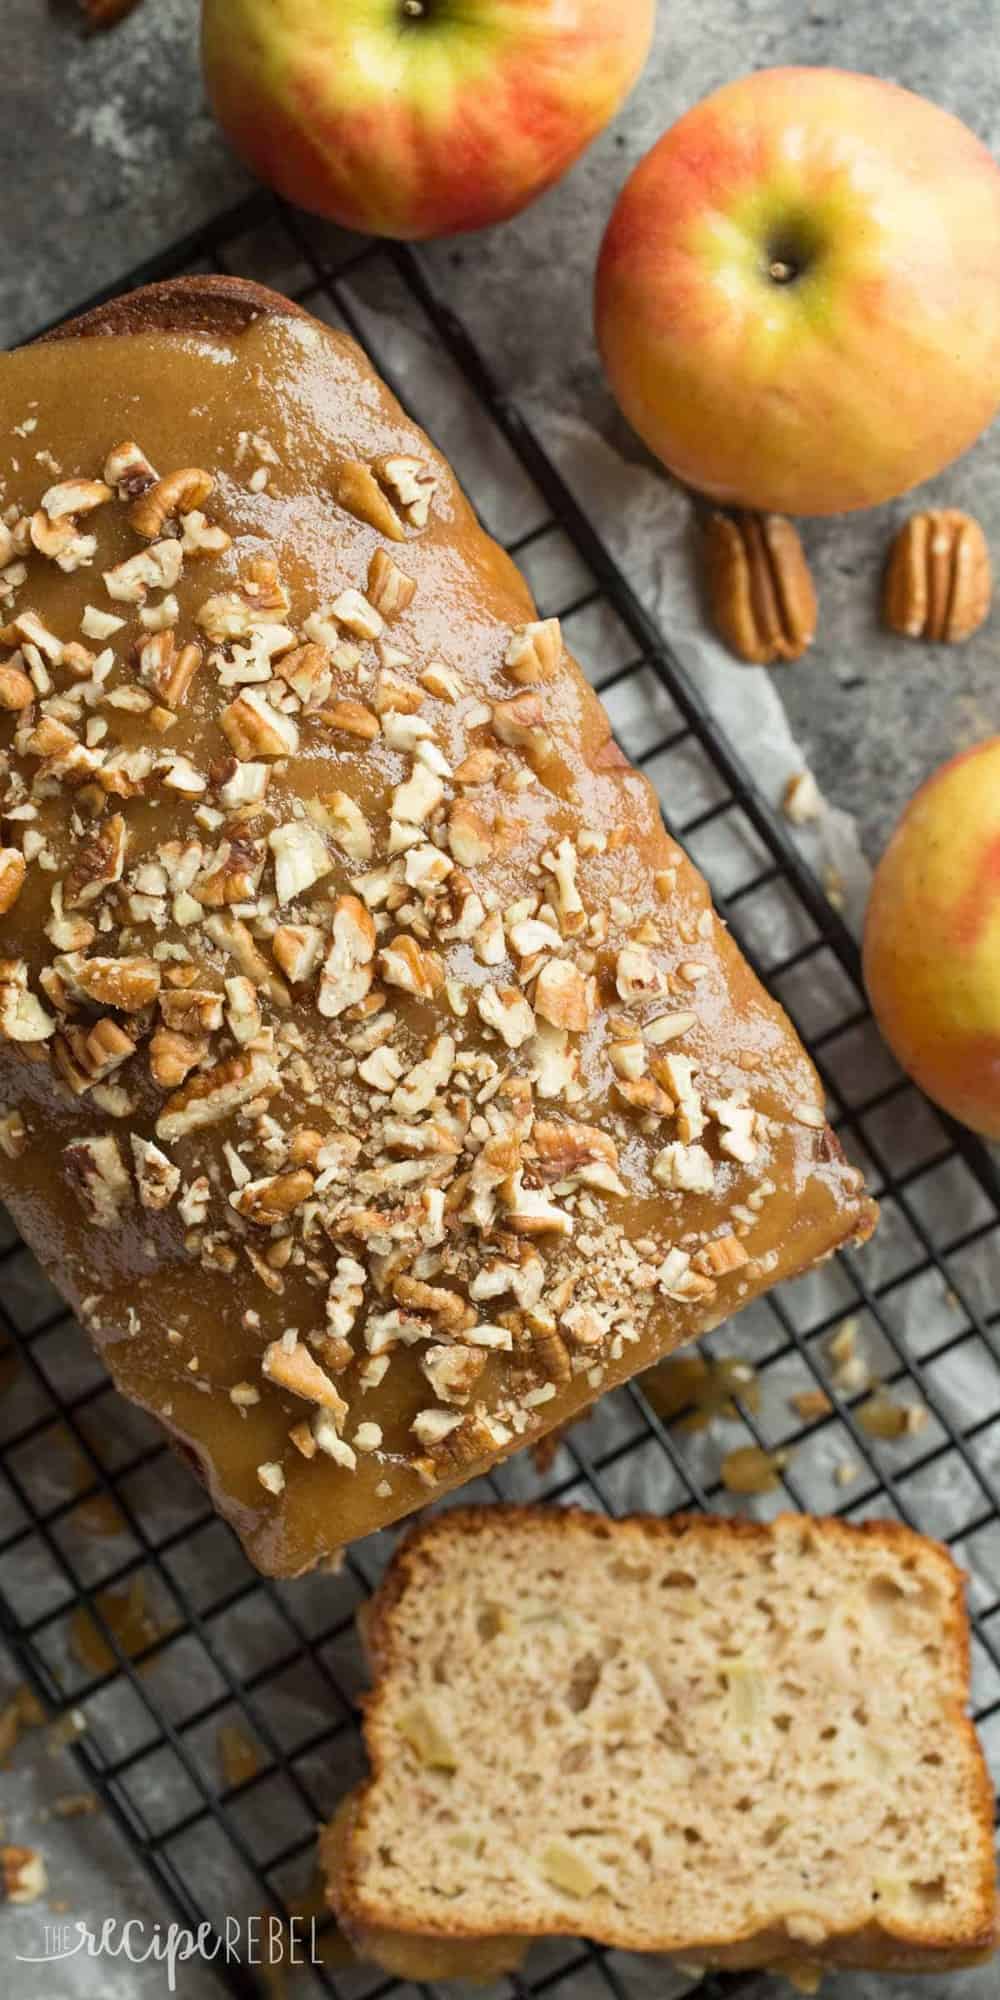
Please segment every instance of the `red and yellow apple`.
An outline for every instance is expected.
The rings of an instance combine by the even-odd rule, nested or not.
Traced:
[[[906,809],[875,874],[865,925],[864,972],[873,1012],[898,1061],[932,1099],[962,1123],[992,1138],[1000,1138],[1000,737],[994,737],[943,765],[919,790]]]
[[[612,117],[639,73],[649,48],[656,0],[464,0],[203,0],[203,58],[209,98],[234,147],[263,179],[289,199],[353,229],[414,240],[473,229],[511,217],[559,178]]]
[[[596,333],[609,382],[627,418],[654,453],[682,480],[721,502],[786,513],[829,514],[878,504],[934,474],[971,444],[1000,408],[1000,169],[974,135],[953,116],[912,93],[873,77],[832,70],[787,68],[755,73],[718,90],[683,116],[638,164],[617,202],[604,237],[596,284]]]

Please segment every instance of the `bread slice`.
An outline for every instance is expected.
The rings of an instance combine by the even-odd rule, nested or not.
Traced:
[[[374,1678],[363,1725],[373,1773],[323,1838],[331,1905],[362,1951],[415,1978],[461,1972],[464,1941],[475,1940],[479,1972],[511,1966],[528,1937],[569,1934],[717,1968],[864,1966],[921,1971],[975,1962],[997,1942],[992,1784],[965,1706],[969,1691],[969,1635],[961,1574],[944,1548],[897,1524],[782,1517],[770,1525],[704,1516],[610,1520],[577,1510],[492,1507],[450,1511],[413,1532],[395,1555],[365,1625]]]
[[[665,832],[653,792],[613,745],[604,711],[506,555],[483,533],[446,463],[381,384],[355,344],[259,286],[209,277],[173,281],[101,307],[40,345],[0,358],[0,1196],[95,1338],[119,1386],[168,1425],[262,1569],[288,1575],[484,1469],[873,1224],[875,1210],[826,1125],[820,1083],[783,1012],[761,988],[712,910],[707,887]]]

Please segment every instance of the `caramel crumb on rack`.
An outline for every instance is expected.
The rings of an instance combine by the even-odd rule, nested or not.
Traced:
[[[789,1399],[789,1405],[802,1422],[807,1423],[816,1422],[831,1413],[833,1406],[829,1397],[822,1389],[816,1388],[793,1394]]]
[[[856,1410],[856,1419],[860,1427],[870,1436],[885,1441],[895,1440],[907,1435],[916,1435],[926,1427],[929,1415],[925,1405],[897,1402],[887,1392],[879,1390]]]
[[[23,1730],[41,1727],[46,1722],[46,1713],[38,1699],[26,1684],[21,1684],[0,1712],[0,1764],[4,1764],[12,1755],[16,1748]]]
[[[780,1475],[790,1456],[787,1450],[770,1453],[757,1446],[741,1447],[725,1456],[721,1468],[722,1482],[727,1491],[737,1494],[751,1496],[763,1495],[778,1490],[781,1484]]]
[[[220,1724],[217,1734],[217,1742],[219,1761],[224,1787],[231,1789],[246,1783],[257,1775],[261,1767],[261,1756],[257,1746],[240,1726],[232,1722]]]
[[[734,1419],[739,1414],[734,1397],[753,1415],[760,1407],[760,1391],[752,1364],[741,1357],[704,1355],[698,1349],[664,1359],[640,1379],[643,1393],[658,1416],[684,1433],[705,1430],[717,1419]]]

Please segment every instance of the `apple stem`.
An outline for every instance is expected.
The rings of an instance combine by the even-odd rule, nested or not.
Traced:
[[[402,10],[404,14],[412,18],[418,18],[423,16],[425,12],[424,0],[402,0]]]
[[[790,282],[796,275],[795,267],[786,261],[779,259],[773,259],[769,265],[769,275],[776,283],[783,284]]]

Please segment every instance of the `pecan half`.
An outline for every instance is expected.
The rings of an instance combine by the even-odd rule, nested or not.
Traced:
[[[990,556],[982,528],[975,518],[955,509],[919,511],[906,521],[891,546],[884,578],[883,613],[886,625],[901,636],[955,644],[968,638],[984,623],[990,608],[992,585]]]
[[[782,516],[742,512],[732,517],[717,512],[710,515],[704,527],[703,548],[706,587],[714,626],[727,648],[746,662],[767,664],[798,659],[815,638],[817,611],[815,590],[797,529]]]

